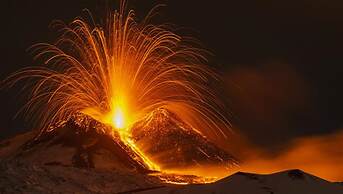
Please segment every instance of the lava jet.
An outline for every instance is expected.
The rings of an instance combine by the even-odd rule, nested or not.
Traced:
[[[215,143],[217,139],[226,139],[230,134],[230,125],[213,84],[218,84],[218,76],[206,63],[206,52],[190,40],[177,34],[166,24],[155,25],[149,22],[153,14],[138,22],[135,18],[133,10],[127,11],[125,1],[122,1],[119,10],[108,13],[103,23],[96,24],[80,16],[68,24],[59,21],[52,24],[60,33],[59,37],[53,44],[39,43],[31,47],[35,60],[43,65],[23,69],[9,76],[5,82],[9,87],[24,81],[29,95],[29,100],[20,111],[27,118],[37,124],[38,134],[21,148],[20,157],[38,157],[43,152],[52,152],[51,156],[42,157],[38,162],[68,165],[85,168],[111,168],[120,163],[120,168],[133,169],[140,173],[159,172],[172,178],[171,172],[182,172],[195,166],[200,167],[207,165],[222,165],[227,170],[237,163],[234,157]],[[55,154],[56,145],[73,149],[66,154]],[[70,163],[61,161],[67,155]],[[99,160],[104,154],[107,159]]]

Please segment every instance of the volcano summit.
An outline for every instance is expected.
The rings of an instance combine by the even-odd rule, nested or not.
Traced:
[[[159,176],[162,176],[161,182],[166,181],[170,181],[182,183],[199,183],[205,180],[193,175],[189,176],[178,175],[168,174],[164,173],[163,170],[173,167],[181,171],[188,166],[206,164],[229,166],[235,160],[231,155],[216,146],[199,134],[190,129],[191,128],[182,122],[172,113],[164,109],[158,109],[143,120],[134,125],[132,138],[139,147],[151,144],[141,150],[149,156],[159,156],[151,159],[161,165],[162,172],[152,171],[138,153],[121,140],[120,136],[108,126],[98,122],[90,117],[83,114],[78,114],[71,117],[68,121],[59,123],[54,130],[37,135],[32,132],[21,135],[13,139],[2,142],[0,152],[0,156],[7,164],[16,161],[27,165],[50,166],[56,166],[68,168],[104,170],[109,171],[120,171],[148,176],[150,174],[156,174],[150,179],[157,181]],[[212,180],[208,177],[207,181]]]

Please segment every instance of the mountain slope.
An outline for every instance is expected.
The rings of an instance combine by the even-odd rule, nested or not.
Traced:
[[[111,170],[112,169],[120,169],[130,171],[135,170],[141,172],[147,172],[147,167],[138,159],[132,159],[135,157],[133,152],[119,140],[119,137],[115,135],[112,137],[106,134],[112,129],[84,115],[76,115],[71,119],[57,125],[53,131],[42,134],[38,137],[32,132],[20,135],[12,139],[3,142],[4,146],[0,150],[0,159],[17,160],[28,164],[43,165],[56,164],[64,166],[69,166],[81,168],[91,168]]]
[[[185,123],[175,114],[163,108],[160,108],[153,111],[140,121],[135,123],[132,128],[132,136],[137,145],[156,162],[164,168],[185,168],[204,165],[213,165],[225,167],[229,167],[236,164],[237,160],[233,156],[210,141],[204,136]]]
[[[239,172],[228,177],[211,184],[201,185],[189,185],[180,187],[170,186],[163,188],[141,192],[138,194],[157,194],[164,193],[200,194],[266,194],[343,194],[343,186],[336,183],[332,183],[314,176],[298,170],[291,170],[268,175],[262,175]]]
[[[0,193],[115,193],[135,189],[155,187],[161,184],[158,178],[147,175],[149,172],[144,165],[139,160],[135,160],[130,157],[130,151],[119,141],[113,140],[111,136],[105,135],[106,127],[83,115],[77,115],[72,119],[59,125],[54,131],[43,134],[37,138],[37,134],[33,132],[29,132],[4,141],[0,142]]]

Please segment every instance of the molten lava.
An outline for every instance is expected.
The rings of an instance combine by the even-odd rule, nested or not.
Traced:
[[[113,119],[112,117],[112,122],[115,127],[115,128],[120,129],[122,129],[124,126],[124,118],[123,113],[121,109],[122,108],[117,107],[119,108],[115,108],[114,110]]]
[[[215,88],[209,85],[216,83],[217,77],[209,67],[205,65],[206,59],[203,55],[204,51],[193,46],[192,42],[172,32],[167,25],[154,25],[149,22],[150,16],[140,22],[136,22],[133,10],[125,12],[125,1],[122,1],[120,10],[109,13],[105,24],[101,25],[78,17],[68,25],[57,21],[53,26],[60,29],[61,33],[60,38],[54,44],[40,43],[32,47],[35,59],[44,64],[44,67],[34,67],[21,70],[9,77],[7,81],[11,85],[22,80],[29,79],[31,99],[20,111],[27,111],[26,116],[36,122],[42,133],[57,129],[52,126],[61,121],[66,121],[74,115],[80,113],[87,115],[100,122],[111,126],[114,130],[108,134],[118,133],[122,142],[134,152],[135,157],[140,157],[150,170],[165,171],[166,165],[151,147],[157,144],[146,136],[134,136],[133,129],[136,135],[140,133],[138,128],[148,135],[151,129],[157,139],[160,132],[163,137],[170,145],[159,143],[162,147],[169,149],[173,147],[173,141],[168,140],[169,136],[178,143],[177,147],[181,152],[175,155],[185,163],[199,160],[210,161],[233,162],[232,157],[226,154],[214,144],[209,142],[223,141],[227,143],[226,139],[230,132],[230,124],[223,112],[223,108],[217,98]],[[175,125],[170,126],[171,133],[167,127],[160,131],[159,125],[165,126],[164,121],[154,122],[153,128],[142,125],[137,128],[137,123],[149,125],[151,117],[155,110],[167,110],[178,118],[182,118],[182,122],[177,121]],[[193,143],[196,150],[192,152],[193,146],[185,149],[187,140]],[[187,153],[189,158],[180,156]],[[176,138],[185,138],[182,142]],[[205,146],[200,145],[205,142]],[[171,149],[167,151],[173,153]]]

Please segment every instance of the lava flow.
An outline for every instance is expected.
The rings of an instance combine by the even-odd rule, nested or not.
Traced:
[[[55,129],[53,125],[58,122],[67,120],[76,114],[83,113],[104,124],[112,126],[113,132],[118,133],[122,142],[134,152],[145,164],[152,171],[166,172],[170,169],[181,171],[193,165],[200,165],[213,162],[227,166],[235,163],[234,158],[212,143],[220,139],[225,139],[230,133],[230,124],[223,113],[221,105],[216,96],[216,91],[209,85],[217,80],[215,73],[205,64],[204,50],[195,47],[193,42],[172,32],[168,25],[157,25],[151,24],[149,14],[142,22],[136,22],[133,10],[126,12],[126,4],[123,0],[119,10],[109,13],[105,25],[95,24],[80,17],[68,24],[61,22],[55,22],[53,26],[59,29],[61,33],[60,37],[54,44],[40,43],[35,45],[31,48],[36,60],[46,66],[32,67],[18,71],[9,77],[7,81],[10,86],[20,81],[25,80],[31,90],[30,100],[22,109],[26,117],[35,121],[41,130],[41,134]],[[156,111],[166,113],[164,117],[156,116]],[[163,140],[158,142],[159,135]],[[165,124],[172,123],[171,127]],[[161,142],[166,141],[168,145]]]

